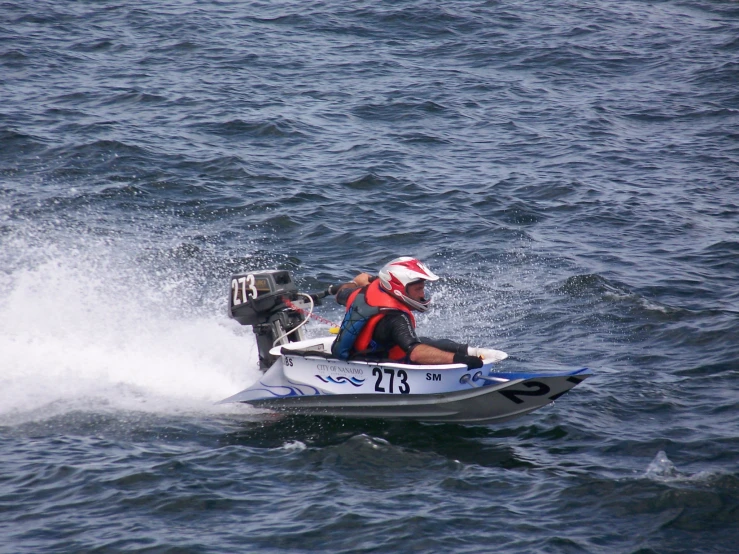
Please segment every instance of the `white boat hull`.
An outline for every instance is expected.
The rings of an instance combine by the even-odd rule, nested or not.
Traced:
[[[357,418],[403,419],[432,422],[485,423],[502,422],[528,413],[552,402],[592,374],[587,368],[565,372],[531,373],[505,373],[492,371],[492,362],[475,371],[462,364],[428,366],[336,360],[320,354],[321,349],[326,352],[333,338],[297,342],[273,351],[280,357],[254,385],[220,403],[243,402],[258,407],[286,413]],[[306,355],[290,352],[305,349],[317,350],[317,355]]]

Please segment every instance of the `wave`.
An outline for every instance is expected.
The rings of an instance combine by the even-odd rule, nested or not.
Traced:
[[[438,115],[447,116],[455,112],[451,109],[430,100],[419,100],[415,101],[405,100],[403,101],[396,101],[380,104],[363,104],[352,109],[352,113],[358,117],[369,120],[380,120],[391,121],[415,119],[419,119],[429,115]]]
[[[286,138],[304,138],[313,132],[303,124],[283,118],[272,121],[255,121],[251,122],[238,119],[229,120],[224,122],[199,123],[191,126],[194,129],[203,131],[221,136],[237,138],[241,136],[246,137],[271,138],[277,139]],[[302,126],[304,130],[297,128]]]

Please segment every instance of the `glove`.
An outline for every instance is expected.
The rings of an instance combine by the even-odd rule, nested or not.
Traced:
[[[467,365],[471,369],[477,369],[483,366],[483,360],[479,357],[475,356],[471,356],[459,353],[456,353],[453,358],[453,362],[459,364],[463,364]]]
[[[481,357],[486,363],[497,362],[506,359],[508,356],[508,354],[502,351],[498,350],[472,347],[468,347],[467,355]]]

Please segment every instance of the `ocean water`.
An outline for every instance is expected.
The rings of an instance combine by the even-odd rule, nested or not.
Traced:
[[[9,2],[0,3],[0,553],[147,552],[157,553],[286,552],[735,553],[739,533],[739,3],[719,0],[585,1],[145,1]],[[215,402],[248,387],[259,375],[253,334],[226,317],[229,276],[236,271],[288,268],[304,291],[317,291],[405,254],[419,256],[438,274],[433,309],[418,319],[421,333],[505,350],[507,371],[592,367],[594,376],[548,407],[505,424],[484,426],[287,417]],[[316,311],[327,320],[340,320],[341,308],[328,301]],[[326,324],[309,325],[310,336],[325,334]]]

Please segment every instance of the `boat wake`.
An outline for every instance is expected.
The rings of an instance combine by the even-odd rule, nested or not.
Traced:
[[[61,246],[55,243],[42,249],[23,241],[3,252],[4,267],[9,269],[0,277],[0,421],[5,423],[56,416],[71,411],[143,410],[148,412],[225,411],[225,407],[213,407],[213,402],[253,382],[258,376],[254,341],[251,334],[221,314],[211,314],[196,301],[194,292],[200,285],[179,277],[175,267],[168,271],[150,269],[121,245],[88,240]]]

